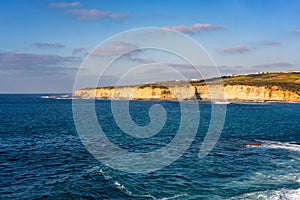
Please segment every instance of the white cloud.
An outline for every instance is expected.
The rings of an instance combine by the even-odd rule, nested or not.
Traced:
[[[177,31],[182,33],[191,34],[198,34],[205,31],[211,31],[223,29],[224,28],[220,26],[216,26],[209,24],[201,24],[197,23],[190,26],[186,26],[182,25],[170,27],[169,26],[163,27],[163,29],[167,29]]]
[[[119,13],[108,11],[103,11],[95,9],[89,9],[91,10],[85,9],[74,9],[66,11],[71,14],[72,14],[82,20],[93,20],[105,18],[112,19],[123,19],[128,17],[128,15],[127,14]]]
[[[249,52],[251,49],[250,48],[243,45],[237,45],[239,46],[235,46],[226,48],[222,48],[218,50],[219,52],[226,53],[242,53]]]
[[[136,45],[129,43],[123,42],[119,42],[117,43],[111,44],[94,50],[92,51],[88,51],[87,54],[89,55],[103,57],[108,57],[120,55],[125,54],[131,53],[129,52],[133,51],[139,51],[139,50]]]
[[[72,52],[72,56],[73,55],[83,52],[83,50],[86,48],[74,48]]]
[[[3,72],[8,71],[17,73],[20,72],[23,74],[33,74],[31,75],[38,74],[63,74],[71,70],[77,70],[77,65],[81,62],[81,58],[72,56],[64,57],[56,55],[38,54],[31,54],[20,52],[0,52],[0,71]]]
[[[65,2],[53,2],[48,4],[49,7],[52,8],[64,8],[73,7],[77,7],[81,5],[80,2],[76,1],[77,2],[69,2],[71,3]]]

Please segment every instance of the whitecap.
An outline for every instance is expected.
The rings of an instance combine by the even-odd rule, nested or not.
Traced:
[[[105,180],[108,180],[112,178],[109,174],[110,173],[106,172],[103,168],[100,168],[99,173],[99,175],[104,177]]]
[[[293,151],[300,151],[300,144],[296,142],[284,142],[272,141],[256,140],[259,141],[261,143],[261,147],[275,149],[283,149]]]
[[[50,96],[49,96],[41,96],[41,98],[46,98],[44,99],[51,98]]]
[[[176,199],[183,196],[187,196],[187,194],[183,193],[185,194],[179,194],[169,197],[163,198],[160,200],[165,200]]]
[[[215,104],[231,104],[233,102],[221,101],[218,101],[214,102],[211,103]]]
[[[149,194],[135,194],[133,193],[124,186],[124,185],[117,181],[115,181],[114,184],[118,189],[122,191],[126,194],[132,197],[143,198],[151,198],[155,200],[157,199],[157,198]]]
[[[132,197],[139,198],[148,198],[146,199],[150,198],[156,200],[167,200],[176,199],[180,199],[180,197],[184,196],[188,196],[187,195],[186,193],[182,194],[177,194],[173,196],[161,198],[158,198],[150,194],[136,194],[129,190],[126,186],[122,184],[118,181],[115,181],[114,184],[118,189],[122,191],[126,194]]]
[[[242,195],[237,197],[233,197],[228,200],[232,200],[273,200],[299,200],[300,196],[300,188],[293,190],[286,189],[272,190],[256,192],[248,193]]]

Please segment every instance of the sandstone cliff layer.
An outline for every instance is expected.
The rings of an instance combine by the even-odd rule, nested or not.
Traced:
[[[74,96],[85,98],[112,98],[121,99],[144,100],[190,100],[215,101],[273,101],[296,102],[300,102],[300,93],[296,91],[292,91],[276,86],[262,86],[240,85],[225,85],[223,89],[218,85],[212,85],[208,86],[204,84],[197,85],[174,85],[169,87],[161,86],[142,85],[138,86],[107,87],[103,88],[81,89],[75,91]]]

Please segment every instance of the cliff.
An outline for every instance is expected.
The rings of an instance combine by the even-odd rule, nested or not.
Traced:
[[[76,90],[73,96],[85,98],[109,98],[124,99],[147,100],[185,100],[196,99],[204,101],[211,101],[211,96],[209,90],[210,88],[212,92],[216,91],[220,91],[220,86],[213,80],[201,80],[197,81],[194,81],[189,84],[184,84],[181,82],[166,82],[150,84],[127,86],[113,87],[93,88]],[[272,73],[273,74],[239,76],[231,77],[223,77],[225,100],[228,101],[273,101],[296,102],[300,102],[300,74],[286,73]]]

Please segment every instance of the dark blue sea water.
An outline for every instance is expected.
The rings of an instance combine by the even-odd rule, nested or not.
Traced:
[[[198,158],[199,149],[208,128],[211,109],[211,103],[199,103],[200,113],[200,125],[192,144],[180,158],[170,165],[162,169],[149,173],[129,173],[113,169],[98,160],[86,150],[75,128],[72,111],[72,99],[41,98],[42,95],[0,95],[0,199],[196,199],[300,199],[300,145],[296,144],[300,141],[300,104],[286,103],[278,103],[228,104],[226,120],[221,136],[213,150],[204,158]],[[110,107],[111,102],[107,100],[96,100],[95,107],[98,119],[111,142],[133,152],[148,152],[161,148],[167,144],[174,138],[180,123],[180,107],[178,102],[158,101],[131,101],[130,106],[130,112],[134,122],[142,126],[147,125],[150,121],[148,114],[149,108],[154,104],[161,104],[167,110],[167,119],[165,125],[159,134],[149,138],[134,138],[123,133],[114,122]],[[81,100],[82,106],[88,104],[90,100]],[[189,104],[199,104],[196,102],[185,102]],[[250,144],[260,144],[260,146],[254,146]]]

